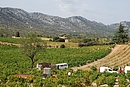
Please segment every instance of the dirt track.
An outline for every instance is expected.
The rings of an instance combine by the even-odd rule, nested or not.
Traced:
[[[6,45],[10,45],[11,46],[12,45],[20,47],[22,45],[18,44],[11,43],[5,42],[1,42],[0,40],[0,44]]]
[[[130,61],[129,63],[130,59],[130,46],[128,45],[116,45],[112,50],[110,54],[109,54],[105,57],[96,61],[80,67],[73,67],[72,69],[76,70],[79,69],[87,70],[91,68],[90,67],[94,66],[98,68],[98,67],[103,66],[107,66],[112,68],[117,67],[124,67],[126,65],[130,65]]]

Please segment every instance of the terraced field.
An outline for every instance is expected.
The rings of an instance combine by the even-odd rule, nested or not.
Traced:
[[[97,68],[101,66],[107,66],[112,68],[117,67],[123,67],[127,65],[130,65],[130,45],[116,45],[112,50],[112,52],[103,58],[89,64],[79,67],[73,67],[76,69],[81,69],[85,70],[88,69],[93,66],[97,67]]]

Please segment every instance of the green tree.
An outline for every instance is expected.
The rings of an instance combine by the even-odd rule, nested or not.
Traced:
[[[20,33],[18,32],[16,32],[16,37],[20,37]]]
[[[22,44],[23,48],[23,52],[27,57],[31,59],[32,65],[31,63],[31,68],[35,67],[34,66],[34,64],[38,59],[37,57],[36,59],[36,54],[41,50],[45,50],[42,52],[45,52],[46,47],[46,43],[41,44],[40,42],[41,42],[39,38],[37,38],[35,34],[29,34],[27,37],[23,38]]]
[[[59,47],[61,48],[65,48],[65,45],[63,44]]]
[[[113,38],[113,41],[118,44],[124,43],[123,44],[126,42],[128,42],[129,37],[128,36],[128,28],[127,30],[123,29],[126,27],[124,26],[120,23],[118,30],[115,34]]]
[[[60,38],[58,37],[54,37],[53,40],[55,42],[65,42],[65,39]]]

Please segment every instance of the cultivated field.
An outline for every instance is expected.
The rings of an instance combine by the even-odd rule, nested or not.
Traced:
[[[112,50],[112,52],[103,58],[98,60],[86,65],[81,67],[76,67],[78,68],[86,70],[87,69],[90,67],[94,66],[98,68],[98,67],[103,66],[107,66],[112,68],[117,67],[123,67],[127,65],[130,65],[130,45],[116,45]]]
[[[112,86],[115,85],[116,80],[115,76],[118,77],[118,75],[117,74],[105,73],[99,73],[95,70],[96,71],[82,71],[94,66],[98,67],[101,66],[108,66],[112,67],[119,66],[129,65],[129,61],[130,53],[129,55],[130,50],[130,46],[128,45],[116,45],[115,47],[112,45],[91,46],[80,48],[72,45],[76,43],[68,44],[67,48],[55,48],[51,47],[46,49],[46,53],[44,54],[41,52],[36,55],[36,57],[40,59],[35,63],[35,67],[38,62],[49,62],[53,63],[53,64],[66,62],[69,66],[69,69],[61,70],[56,70],[54,69],[51,73],[57,76],[54,78],[50,76],[48,76],[45,80],[40,77],[43,73],[42,69],[41,71],[40,71],[35,68],[34,69],[30,69],[31,63],[30,59],[25,56],[21,51],[20,43],[20,39],[15,39],[11,40],[10,38],[0,40],[0,86],[3,87],[16,87],[14,86],[21,87],[29,87],[33,84],[33,87],[43,87],[43,85],[47,87],[59,87],[63,86],[68,87],[86,87],[86,85],[92,85],[92,81],[93,82],[99,85],[99,86],[107,83],[110,87],[114,87]],[[121,77],[120,75],[118,79],[119,80],[119,84],[125,84],[121,82],[126,82],[125,86],[121,86],[121,87],[125,87],[128,85],[128,80],[127,82],[126,78],[130,79],[129,78],[129,74],[124,77],[124,75],[120,73]],[[28,79],[18,78],[14,77],[15,74],[27,74],[30,76],[26,78]],[[78,69],[82,69],[84,70],[80,70],[74,71],[71,77],[68,77],[67,73],[72,67],[76,70],[78,65]],[[64,43],[58,43],[50,42],[51,44],[49,45],[58,45],[63,44],[67,45]],[[76,68],[73,67],[77,66],[76,67]],[[14,42],[16,41],[17,43]],[[96,86],[91,86],[94,87]]]

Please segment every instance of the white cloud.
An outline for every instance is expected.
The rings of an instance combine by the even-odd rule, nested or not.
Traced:
[[[63,12],[67,15],[76,15],[74,14],[79,15],[83,15],[87,10],[87,4],[83,4],[85,3],[80,1],[81,0],[76,0],[70,1],[68,0],[64,1],[66,0],[61,0],[59,7],[62,12]]]
[[[68,15],[73,13],[69,10],[73,7],[72,6],[71,4],[60,4],[59,6],[60,10],[66,14],[68,14]]]

